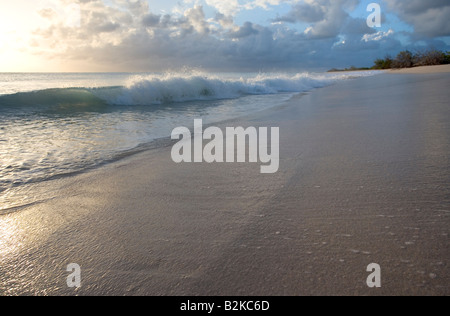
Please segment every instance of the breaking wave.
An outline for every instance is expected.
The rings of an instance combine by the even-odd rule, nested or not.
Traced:
[[[129,79],[126,85],[118,87],[88,88],[73,88],[51,89],[0,96],[0,106],[48,106],[61,105],[83,107],[83,110],[89,110],[89,106],[98,107],[104,105],[156,105],[197,101],[232,99],[248,95],[263,95],[283,93],[297,93],[304,92],[330,85],[337,81],[374,74],[370,72],[333,75],[312,75],[307,73],[292,75],[281,74],[277,75],[259,75],[250,78],[226,79],[211,75],[192,75],[134,76]]]

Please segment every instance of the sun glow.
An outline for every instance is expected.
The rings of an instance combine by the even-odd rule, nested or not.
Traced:
[[[43,58],[39,56],[39,52],[36,48],[33,42],[33,33],[43,25],[44,20],[39,14],[39,10],[42,9],[42,3],[39,1],[17,0],[12,2],[8,1],[4,1],[0,2],[0,72],[23,71],[37,71],[42,70],[45,65]]]

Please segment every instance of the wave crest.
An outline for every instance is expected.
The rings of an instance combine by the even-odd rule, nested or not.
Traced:
[[[250,78],[226,79],[210,75],[166,75],[162,77],[152,76],[138,76],[130,79],[127,85],[120,89],[94,89],[93,93],[110,104],[119,105],[155,105],[194,101],[210,100],[231,99],[247,95],[255,95],[274,94],[287,92],[298,93],[327,86],[339,80],[368,75],[368,73],[363,73],[350,75],[311,75],[307,73],[291,75],[282,74],[278,75],[260,75]]]
[[[259,75],[247,78],[223,78],[218,76],[202,74],[193,74],[185,75],[175,74],[140,76],[133,76],[125,86],[117,87],[89,88],[71,88],[51,89],[0,96],[0,106],[69,106],[73,108],[83,108],[88,111],[90,106],[94,108],[105,105],[156,105],[197,101],[232,99],[248,95],[262,95],[282,93],[300,93],[327,86],[337,81],[351,78],[374,75],[373,71],[357,73],[332,75],[326,74],[319,75],[305,73],[293,75],[281,74]]]

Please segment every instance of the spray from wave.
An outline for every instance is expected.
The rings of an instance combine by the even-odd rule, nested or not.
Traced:
[[[217,76],[197,74],[185,75],[177,75],[167,74],[163,76],[137,76],[130,79],[126,86],[119,88],[101,89],[91,89],[92,93],[109,104],[120,105],[155,105],[194,101],[233,99],[248,95],[262,95],[284,93],[299,93],[327,86],[339,80],[369,75],[373,74],[365,72],[351,75],[311,75],[306,73],[293,75],[280,74],[276,75],[265,75],[261,74],[250,78],[224,79]]]
[[[251,95],[265,95],[283,93],[297,93],[304,92],[330,85],[337,81],[351,78],[374,75],[370,72],[366,72],[347,74],[311,74],[305,73],[292,75],[282,74],[260,74],[252,77],[226,78],[214,75],[193,72],[188,74],[174,74],[135,76],[131,76],[124,85],[112,87],[92,87],[56,88],[5,95],[0,95],[0,107],[18,107],[23,106],[27,107],[44,106],[64,106],[66,110],[71,107],[84,111],[96,110],[103,105],[120,105],[124,106],[141,105],[160,105],[196,101],[208,101],[230,99]]]

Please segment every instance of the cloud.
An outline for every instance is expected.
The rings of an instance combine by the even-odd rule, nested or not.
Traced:
[[[195,7],[187,10],[184,14],[184,15],[187,19],[185,25],[188,25],[188,28],[191,27],[198,33],[201,34],[206,34],[210,32],[209,26],[207,22],[205,20],[205,14],[202,6],[198,6],[196,5]]]
[[[388,37],[393,35],[395,32],[391,29],[387,32],[379,31],[379,32],[372,34],[365,34],[362,39],[362,40],[366,42],[375,41],[380,41]]]
[[[251,1],[246,1],[248,2],[242,6],[247,10],[251,10],[257,8],[262,8],[268,11],[270,7],[277,6],[281,4],[282,3],[289,3],[299,1],[297,0],[255,0]]]
[[[258,34],[259,32],[254,26],[252,23],[248,22],[247,22],[241,27],[237,28],[237,30],[235,31],[231,31],[229,34],[230,37],[235,39],[244,38],[249,36]]]
[[[293,7],[293,8],[289,13],[284,16],[275,20],[279,21],[293,23],[300,22],[315,23],[325,19],[326,13],[325,8],[317,3],[300,3]]]
[[[158,26],[161,20],[161,15],[157,15],[150,13],[148,13],[143,17],[142,22],[145,27],[154,27]]]
[[[219,13],[230,16],[231,15],[235,15],[239,12],[243,10],[252,10],[256,8],[262,8],[267,10],[271,7],[279,5],[284,2],[288,3],[294,1],[294,2],[298,0],[253,0],[241,1],[242,5],[238,0],[205,0],[205,3],[209,6],[215,8]]]
[[[221,27],[226,28],[230,28],[234,25],[234,21],[232,16],[227,16],[221,13],[217,13],[214,19],[217,23],[219,23]]]
[[[400,18],[409,23],[413,26],[416,34],[420,36],[430,38],[444,36],[450,36],[450,2],[447,0],[410,0],[406,1],[402,0],[384,0],[388,5],[389,9],[398,14]]]
[[[241,9],[238,0],[205,0],[207,5],[208,5],[214,8],[220,13],[228,16],[233,15],[235,15]]]
[[[342,28],[350,17],[346,10],[349,9],[354,9],[358,3],[358,0],[305,0],[295,5],[288,14],[277,19],[275,21],[293,23],[302,22],[312,24],[306,29],[305,34],[312,38],[330,38],[338,36],[340,33]]]
[[[63,19],[57,18],[51,8],[41,8],[41,18],[47,21],[34,31],[29,45],[35,54],[53,60],[60,60],[80,71],[163,71],[169,69],[175,70],[187,66],[221,71],[270,70],[290,68],[332,67],[346,67],[352,64],[369,66],[373,60],[389,52],[395,54],[404,47],[397,37],[400,33],[391,31],[377,31],[368,27],[365,19],[352,17],[349,13],[358,4],[358,0],[304,0],[298,1],[266,0],[243,2],[209,1],[209,5],[215,5],[218,9],[212,12],[206,1],[191,1],[182,10],[179,6],[176,11],[155,13],[149,6],[147,0],[110,0],[106,3],[102,0],[72,0],[80,7],[81,23],[78,27],[71,27],[65,24]],[[265,9],[282,2],[291,3],[291,11],[277,19],[278,23],[262,25],[247,20],[237,25],[233,12],[247,9],[251,6]],[[445,43],[429,39],[437,47],[446,47]],[[412,11],[419,15],[421,7]]]

